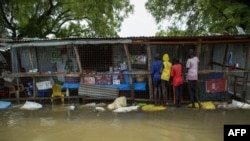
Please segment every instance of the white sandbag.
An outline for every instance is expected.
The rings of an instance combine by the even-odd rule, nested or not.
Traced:
[[[96,107],[95,106],[94,111],[101,112],[103,112],[107,110],[103,107]]]
[[[107,108],[110,110],[112,110],[116,109],[120,107],[124,107],[127,106],[127,101],[125,96],[121,96],[121,97],[116,98],[113,103],[109,104],[108,104]]]
[[[92,103],[88,103],[82,106],[88,107],[92,107],[96,106],[96,103],[94,102]]]
[[[104,103],[96,103],[92,102],[94,103],[89,103],[82,105],[81,105],[76,108],[91,108],[100,107],[104,107],[107,105]]]
[[[65,107],[67,108],[65,109],[70,110],[75,110],[76,105],[75,107],[75,105],[70,105]]]
[[[104,107],[108,104],[102,102],[101,103],[97,103],[96,106],[99,107]]]
[[[33,110],[39,109],[42,108],[42,105],[39,103],[28,101],[26,101],[24,105],[20,107],[20,109]]]
[[[96,103],[94,101],[93,103],[88,103],[83,105],[79,105],[77,108],[82,109],[83,107],[83,109],[87,108],[91,108],[91,109],[96,106]]]
[[[232,100],[232,104],[240,108],[245,109],[250,109],[250,104],[238,101],[234,100]]]
[[[114,110],[113,111],[113,112],[118,113],[122,113],[126,112],[137,111],[139,107],[140,106],[129,106],[127,107],[120,107]]]
[[[218,104],[217,108],[220,109],[238,109],[239,107],[233,104],[230,104],[225,103],[221,104]]]

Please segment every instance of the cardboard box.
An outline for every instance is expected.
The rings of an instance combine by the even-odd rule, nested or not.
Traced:
[[[112,79],[115,80],[119,79],[119,75],[112,75]]]
[[[118,79],[114,79],[113,82],[113,84],[118,84],[119,85],[120,84],[120,80]]]
[[[112,84],[112,79],[111,75],[96,75],[95,78],[95,84]]]
[[[95,84],[95,77],[84,77],[84,83],[87,84]]]
[[[42,81],[44,82],[40,82],[36,83],[36,85],[38,90],[42,90],[51,89],[52,87],[51,81]]]
[[[103,83],[102,80],[102,75],[96,75],[95,78],[95,84],[102,84]]]
[[[103,83],[106,84],[112,84],[112,76],[110,75],[104,75],[103,78]]]

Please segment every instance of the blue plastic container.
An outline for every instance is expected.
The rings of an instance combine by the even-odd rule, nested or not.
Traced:
[[[28,96],[31,97],[33,96],[33,83],[28,83],[28,87],[27,92],[28,92]]]
[[[0,109],[5,109],[11,106],[11,102],[7,101],[0,101]]]
[[[209,74],[211,80],[212,79],[222,79],[224,77],[224,73],[220,72],[214,72]]]
[[[37,91],[38,95],[38,97],[51,97],[52,91],[52,89],[48,89],[44,90],[39,90]]]

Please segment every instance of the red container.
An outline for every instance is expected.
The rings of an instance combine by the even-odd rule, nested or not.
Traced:
[[[212,93],[225,92],[227,89],[227,80],[225,79],[210,79],[212,80],[207,80],[206,83],[206,92]]]

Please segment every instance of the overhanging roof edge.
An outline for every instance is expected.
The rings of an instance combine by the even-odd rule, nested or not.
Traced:
[[[130,39],[118,39],[114,40],[71,40],[67,41],[63,40],[59,41],[40,41],[18,42],[6,43],[1,46],[3,46],[9,48],[27,47],[38,47],[55,46],[73,45],[74,45],[93,44],[91,45],[100,44],[121,44],[132,43],[132,40]]]

